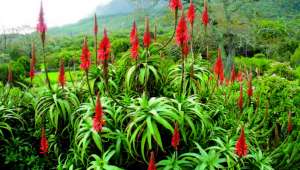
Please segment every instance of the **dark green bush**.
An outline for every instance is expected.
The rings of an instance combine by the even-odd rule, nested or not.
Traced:
[[[253,70],[258,69],[261,74],[262,74],[267,71],[270,67],[270,65],[272,62],[273,61],[265,58],[251,58],[239,57],[235,57],[234,59],[234,63],[238,66],[246,67],[249,71],[251,69]]]
[[[253,56],[255,58],[266,58],[265,54],[261,53],[258,53]]]
[[[0,74],[1,72],[0,77],[0,81],[4,83],[4,85],[7,80],[8,70],[8,64],[0,64]]]
[[[23,57],[18,58],[17,62],[22,65],[25,70],[26,73],[29,73],[30,69],[30,58],[26,56],[21,56]]]
[[[290,63],[284,63],[274,62],[276,63],[272,63],[270,69],[266,72],[270,75],[274,75],[273,74],[289,79],[287,80],[292,80],[296,77],[295,73],[289,64]]]
[[[293,55],[291,57],[291,65],[297,67],[295,66],[300,66],[300,45],[295,51]]]
[[[126,39],[122,38],[124,39],[117,39],[112,42],[111,47],[112,45],[112,50],[115,57],[120,58],[121,53],[125,52],[129,49],[130,45],[128,38]]]
[[[22,63],[16,62],[15,61],[10,63],[11,65],[13,76],[13,80],[14,82],[19,81],[26,76],[27,76],[27,74]],[[8,68],[9,64],[0,64],[0,81],[4,83],[8,82],[7,81],[8,75]]]

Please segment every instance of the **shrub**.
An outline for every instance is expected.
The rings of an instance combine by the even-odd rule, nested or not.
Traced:
[[[0,64],[0,73],[1,71],[0,77],[0,81],[4,83],[4,85],[7,80],[8,66],[8,64]]]
[[[258,53],[254,55],[254,58],[266,58],[265,54],[262,53]]]
[[[29,57],[25,56],[21,56],[23,57],[18,58],[17,62],[22,65],[25,70],[25,71],[27,74],[30,70],[30,61]]]
[[[130,45],[129,41],[127,40],[129,39],[116,39],[116,40],[112,42],[112,50],[115,57],[119,58],[121,54],[121,53],[125,52],[129,49]]]
[[[290,60],[291,64],[291,65],[297,67],[295,66],[300,66],[300,45],[295,51],[293,55],[292,55]]]
[[[295,73],[291,67],[290,67],[289,63],[284,63],[274,62],[276,63],[272,63],[270,69],[266,72],[270,75],[274,75],[273,74],[289,79],[287,80],[292,80],[296,77]]]
[[[270,68],[270,63],[273,61],[265,58],[251,58],[239,57],[235,57],[234,62],[237,66],[245,66],[247,70],[251,69],[253,70],[257,68],[261,74],[262,74]]]
[[[257,89],[259,95],[267,97],[267,101],[266,99],[265,102],[269,101],[269,107],[270,115],[273,120],[277,120],[279,118],[285,113],[289,111],[293,111],[294,110],[296,105],[293,104],[293,98],[296,97],[297,93],[298,93],[295,89],[296,85],[286,79],[279,76],[274,75],[272,76],[266,76],[262,77],[259,81],[259,85]]]

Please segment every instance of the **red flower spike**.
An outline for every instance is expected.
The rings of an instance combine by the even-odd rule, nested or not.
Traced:
[[[236,144],[235,148],[236,154],[240,157],[246,156],[248,151],[246,141],[244,132],[244,128],[242,126],[241,131],[241,133],[239,138]]]
[[[132,27],[130,35],[130,43],[133,44],[134,44],[137,39],[137,30],[136,21],[134,21]]]
[[[155,163],[156,164],[155,162],[155,158],[153,150],[150,154],[150,158],[148,166],[148,170],[157,170]]]
[[[253,96],[253,92],[252,81],[252,73],[250,73],[248,84],[248,87],[247,94],[249,98]]]
[[[134,44],[133,43],[130,51],[131,53],[131,57],[135,60],[137,60],[138,56],[138,54],[139,44],[137,43]]]
[[[81,58],[80,56],[81,62],[81,66],[80,64],[81,69],[86,70],[84,71],[88,71],[88,70],[91,64],[90,57],[90,53],[87,42],[87,38],[85,38],[83,44]]]
[[[216,62],[214,66],[214,70],[215,76],[217,76],[219,84],[223,84],[224,80],[224,68],[221,55],[221,50],[219,47],[218,52],[218,56],[216,60]]]
[[[93,119],[93,129],[97,132],[101,131],[103,126],[105,123],[105,121],[103,117],[104,113],[103,115],[103,110],[102,108],[100,98],[98,93],[97,97],[95,109],[95,115]]]
[[[145,29],[143,41],[144,42],[144,46],[145,48],[149,48],[149,47],[151,43],[151,36],[149,23],[149,19],[150,18],[146,17],[145,22]]]
[[[195,6],[192,1],[192,0],[190,1],[190,5],[187,13],[187,17],[190,23],[192,28],[193,28],[195,17]]]
[[[31,58],[30,63],[30,70],[29,74],[31,81],[33,80],[35,73],[36,56],[35,49],[35,45],[33,42],[32,44]]]
[[[204,5],[202,15],[202,22],[205,27],[206,28],[209,22],[208,10],[207,6],[207,2],[204,0]]]
[[[243,88],[241,83],[240,86],[240,95],[238,101],[238,106],[241,112],[242,112],[243,106]]]
[[[184,13],[182,10],[182,15],[178,23],[178,25],[176,29],[176,42],[179,47],[183,48],[184,45],[188,44],[189,38],[188,29]]]
[[[43,126],[42,130],[40,144],[40,154],[42,154],[46,155],[48,152],[48,142],[46,136],[45,130]]]
[[[94,17],[94,28],[93,32],[94,30],[94,35],[97,35],[98,31],[98,25],[97,16],[95,12]]]
[[[33,61],[34,66],[36,63],[36,56],[35,45],[33,42],[32,45],[31,57]]]
[[[237,81],[241,83],[243,82],[243,73],[240,71],[239,70],[237,77]]]
[[[40,9],[38,22],[37,27],[37,32],[41,33],[45,33],[47,31],[47,27],[45,23],[44,16],[43,5],[41,1],[41,4]]]
[[[65,74],[64,61],[65,60],[61,59],[60,64],[59,75],[58,80],[59,84],[63,89],[64,87],[66,82],[65,78]]]
[[[225,78],[226,85],[227,87],[230,83],[230,79]]]
[[[181,0],[170,0],[169,2],[169,6],[171,10],[175,11],[179,9],[182,9],[182,5]]]
[[[110,47],[111,47],[109,38],[108,38],[106,29],[104,27],[104,33],[103,38],[99,45],[98,54],[98,59],[103,62],[108,60],[110,56]]]
[[[31,81],[32,81],[35,75],[34,61],[32,57],[31,59],[30,66],[30,70],[29,74]]]
[[[189,47],[188,43],[184,43],[182,49],[182,53],[186,58],[189,53],[190,48]]]
[[[13,81],[13,77],[11,65],[9,65],[8,68],[8,79],[7,77],[8,83],[11,83]]]
[[[131,48],[131,54],[132,58],[136,60],[138,56],[139,41],[138,36],[136,22],[134,21],[130,35],[130,42],[132,47]]]
[[[40,37],[42,42],[43,48],[45,44],[45,42],[47,27],[44,19],[44,15],[42,1],[41,3],[38,22],[36,29],[38,30],[36,31],[40,33]]]
[[[176,122],[175,124],[174,133],[173,134],[171,142],[172,148],[173,146],[176,151],[178,148],[178,146],[180,142],[180,133],[178,128],[178,124]]]
[[[230,79],[231,77],[231,83],[234,83],[236,79],[236,75],[234,63],[231,68],[231,74]]]
[[[293,128],[292,123],[291,112],[289,112],[288,115],[288,130],[287,128],[288,133],[291,133]]]

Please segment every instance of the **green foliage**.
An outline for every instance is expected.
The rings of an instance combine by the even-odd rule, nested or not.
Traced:
[[[95,53],[92,31],[93,20],[88,18],[70,26],[50,29],[47,35],[46,58],[50,71],[49,75],[53,90],[46,89],[40,40],[34,34],[21,36],[9,42],[8,47],[0,55],[0,100],[0,169],[71,169],[113,169],[146,169],[149,162],[149,153],[154,152],[158,170],[215,169],[294,169],[300,166],[300,139],[299,135],[300,119],[300,88],[299,84],[300,68],[293,69],[288,62],[297,68],[300,36],[299,19],[288,14],[297,14],[297,7],[294,2],[242,0],[238,1],[209,1],[210,22],[205,32],[198,19],[195,24],[193,43],[194,52],[188,56],[182,69],[181,52],[176,44],[171,43],[158,52],[161,46],[172,37],[173,12],[160,11],[156,9],[138,10],[138,14],[118,16],[98,17],[107,26],[111,43],[111,57],[108,62],[108,86],[106,87],[102,65],[94,65]],[[141,40],[139,55],[136,61],[130,57],[129,30],[132,24],[132,16],[136,19],[140,37],[142,37],[144,26],[144,14],[149,12],[152,25],[156,16],[158,32],[157,39],[148,49],[144,49]],[[218,84],[215,76],[210,72],[217,47],[222,47],[225,67],[232,65],[232,56],[242,56],[234,58],[235,67],[243,73],[244,81]],[[87,78],[79,68],[82,42],[83,38],[78,30],[87,30],[88,44],[91,54],[92,64]],[[28,79],[30,43],[24,39],[29,38],[36,42],[37,54],[36,75],[32,83]],[[103,114],[103,128],[98,132],[94,130],[96,93],[99,93]],[[239,158],[235,147],[240,134],[241,127],[245,127],[245,137],[248,148],[246,156]],[[65,61],[66,85],[63,89],[57,85],[59,61],[62,57]],[[47,155],[39,154],[41,127],[45,127],[49,146]],[[180,135],[179,146],[175,149],[170,145],[176,122]],[[12,65],[14,82],[10,85],[4,85],[7,80],[8,63]],[[249,75],[251,70],[253,74],[252,86],[254,91],[252,98],[247,95]],[[240,95],[240,85],[242,85],[243,96],[242,111],[237,106]],[[179,94],[183,68],[184,72],[183,94]],[[203,2],[195,2],[198,13],[202,11]],[[271,16],[265,8],[271,11],[281,11]],[[65,34],[71,32],[66,36],[51,36],[51,34]],[[225,72],[227,80],[230,74],[227,68]],[[288,132],[288,124],[292,124],[292,131]],[[93,86],[89,95],[88,84]],[[184,6],[188,6],[189,1],[185,1]],[[241,57],[245,55],[253,58]]]
[[[288,80],[278,76],[272,75],[274,76],[265,76],[261,78],[258,88],[259,87],[261,88],[257,89],[258,94],[262,95],[265,99],[265,103],[267,103],[269,110],[272,119],[276,120],[280,117],[285,113],[285,115],[288,111],[292,111],[296,109],[295,105],[293,103],[293,98],[296,97],[297,93],[296,89],[293,88],[293,82],[288,81]]]
[[[251,70],[250,69],[254,71],[254,69],[255,71],[257,68],[261,75],[262,74],[267,71],[270,67],[270,65],[272,61],[265,58],[251,58],[239,57],[235,57],[234,61],[236,66],[238,66],[242,68],[246,68],[247,70]]]
[[[265,54],[261,53],[258,53],[253,56],[255,58],[266,58]]]
[[[111,45],[112,47],[113,55],[118,58],[122,55],[122,53],[127,51],[129,49],[130,45],[128,38],[124,39],[119,39],[113,40]]]
[[[176,114],[175,109],[171,106],[166,98],[152,98],[148,99],[144,94],[141,98],[137,98],[137,100],[133,102],[133,105],[131,105],[132,111],[126,116],[130,121],[126,128],[127,134],[130,144],[130,149],[133,154],[136,155],[141,155],[144,160],[146,160],[145,154],[146,150],[144,149],[150,150],[159,147],[161,151],[165,150],[163,143],[166,143],[162,139],[161,132],[166,132],[173,133],[172,121],[173,122],[179,119],[178,115]],[[137,150],[138,146],[140,150],[139,154]]]
[[[287,78],[289,80],[294,80],[295,76],[296,77],[293,70],[289,64],[290,63],[284,63],[274,62],[273,64],[272,62],[270,69],[266,72],[270,75],[275,75],[280,76],[284,78]]]
[[[296,66],[300,66],[300,45],[295,51],[293,55],[291,57],[291,64],[296,67]]]

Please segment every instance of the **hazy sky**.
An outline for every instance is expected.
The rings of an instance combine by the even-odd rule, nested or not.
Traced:
[[[92,13],[95,9],[97,5],[102,5],[106,4],[112,0],[43,0],[43,3],[45,15],[45,19],[48,27],[64,25],[65,24],[73,23],[79,20]],[[0,29],[4,27],[8,28],[9,27],[14,27],[24,25],[29,25],[35,27],[37,23],[40,4],[41,0],[0,0]]]

